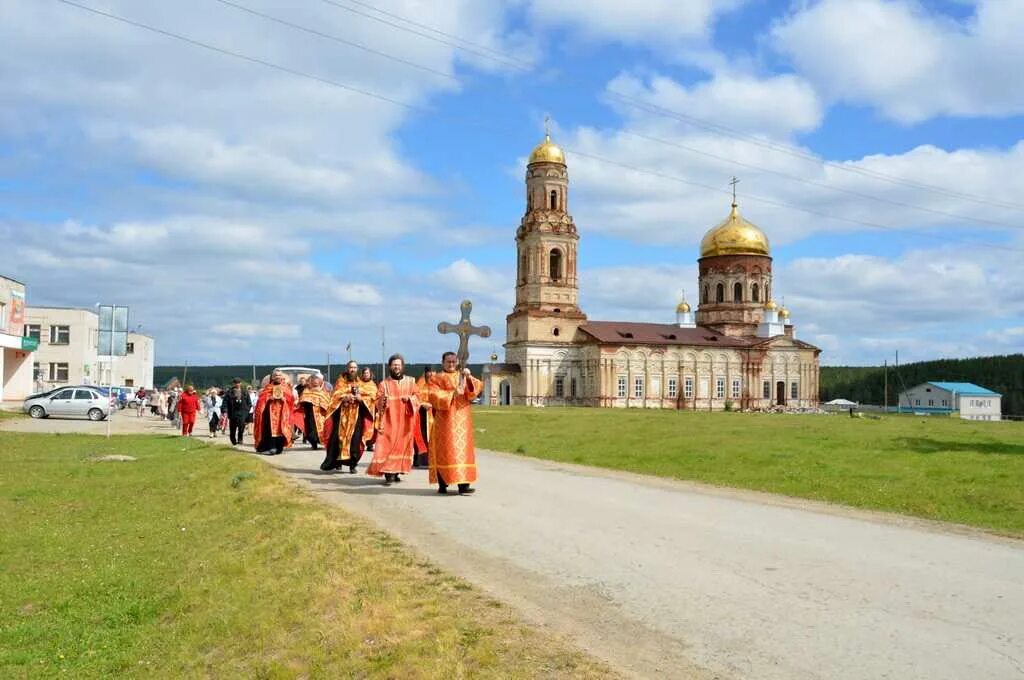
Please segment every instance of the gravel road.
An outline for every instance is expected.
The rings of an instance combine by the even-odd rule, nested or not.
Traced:
[[[712,488],[481,451],[479,492],[473,497],[437,496],[427,485],[425,471],[416,471],[402,484],[386,488],[364,474],[324,474],[317,469],[322,454],[302,447],[265,460],[325,500],[369,518],[434,561],[518,608],[529,621],[565,636],[625,672],[641,677],[799,679],[803,678],[969,680],[1024,678],[1024,542],[961,528],[761,494]],[[6,421],[4,429],[46,430],[46,421]],[[127,422],[123,428],[144,432],[148,425]]]

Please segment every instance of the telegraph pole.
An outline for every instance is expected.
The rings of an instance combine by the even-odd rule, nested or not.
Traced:
[[[883,399],[884,403],[884,407],[883,412],[888,413],[888,391],[887,368],[887,358],[884,362],[884,397]]]

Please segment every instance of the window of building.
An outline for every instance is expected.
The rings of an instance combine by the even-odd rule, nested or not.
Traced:
[[[742,294],[743,290],[742,284],[738,282],[734,284],[734,289],[733,294],[734,302],[742,302]]]
[[[792,382],[790,386],[790,399],[798,399],[798,382]]]
[[[915,404],[916,406],[920,406],[920,399],[915,399]]]
[[[126,345],[126,353],[129,354],[134,354],[134,343],[132,342],[127,342]]]
[[[624,375],[619,375],[617,378],[617,396],[620,398],[625,398],[627,395],[627,377]]]
[[[41,339],[41,324],[26,324],[24,327],[24,333],[25,337],[29,337],[34,338],[38,341],[42,340]]]
[[[556,328],[553,328],[552,333],[556,337],[560,335],[560,330],[558,327],[554,327]]]
[[[577,398],[578,393],[577,388],[578,383],[576,377],[572,377],[570,380],[570,397],[573,399]]]
[[[724,302],[724,284],[718,283],[716,289],[716,302],[720,303]]]
[[[948,406],[948,400],[944,399],[942,401],[942,406]]]
[[[561,375],[557,375],[555,378],[555,398],[564,398],[565,394],[565,377]]]
[[[771,399],[771,385],[770,381],[766,380],[763,383],[763,399]]]
[[[7,322],[6,303],[0,302],[0,330],[6,331],[7,327]]]
[[[126,378],[124,381],[124,385],[130,387],[134,386],[134,379],[130,378]]]
[[[708,303],[709,301],[709,290],[708,286],[705,285],[702,292],[702,303]]]
[[[550,210],[556,210],[558,206],[558,196],[557,191],[553,190],[550,193]]]
[[[634,398],[641,399],[644,397],[644,376],[634,376]]]
[[[554,281],[559,281],[562,277],[562,254],[560,250],[556,249],[552,249],[549,258],[549,276]]]
[[[667,383],[667,397],[673,399],[677,398],[678,394],[678,379],[674,376],[669,376]]]
[[[41,364],[38,362],[33,362],[33,380],[38,380],[42,379],[42,373]]]
[[[64,362],[51,362],[49,365],[49,381],[66,382],[68,379],[68,363]]]
[[[58,344],[65,345],[70,343],[70,330],[68,325],[51,325],[49,329],[49,342],[52,344]]]
[[[741,380],[737,378],[732,380],[731,388],[731,394],[732,398],[736,399],[740,398],[741,394]]]
[[[693,399],[694,389],[694,385],[693,378],[688,376],[684,380],[684,398],[689,399]]]
[[[933,399],[929,399],[928,402],[928,406],[934,406],[934,401]]]
[[[720,399],[725,397],[725,378],[720,377],[716,379],[716,389],[715,396]]]
[[[751,288],[751,300],[754,302],[759,302],[759,288],[758,284],[754,283]]]
[[[520,280],[525,283],[527,276],[527,258],[525,254],[520,256]]]

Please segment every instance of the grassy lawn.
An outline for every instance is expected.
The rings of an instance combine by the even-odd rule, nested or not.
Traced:
[[[1024,537],[1024,424],[1005,422],[986,423],[934,417],[892,416],[881,419],[852,419],[846,416],[812,416],[601,409],[480,408],[474,413],[477,446],[547,459],[771,492],[978,526]]]
[[[173,437],[101,437],[0,433],[0,517],[0,677],[329,677],[447,678],[452,677],[605,677],[611,673],[546,634],[524,627],[507,608],[415,557],[392,538],[342,511],[315,501],[254,457]],[[91,462],[90,457],[123,453],[138,458],[133,462]]]

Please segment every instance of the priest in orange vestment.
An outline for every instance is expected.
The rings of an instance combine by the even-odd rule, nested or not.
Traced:
[[[261,391],[254,409],[254,432],[255,448],[257,452],[268,452],[272,454],[280,454],[284,448],[290,448],[293,433],[292,416],[295,409],[295,403],[292,388],[281,371],[274,370],[268,383]]]
[[[471,403],[482,392],[482,382],[471,376],[469,369],[457,370],[457,360],[454,352],[446,352],[442,358],[443,372],[436,374],[430,384],[429,397],[434,413],[434,422],[431,435],[429,462],[429,481],[438,484],[438,493],[446,494],[448,485],[457,484],[460,495],[470,494],[475,491],[470,485],[477,477]]]
[[[306,441],[310,443],[312,450],[316,450],[319,444],[328,440],[329,421],[327,415],[332,402],[331,394],[324,389],[324,379],[322,375],[317,374],[310,377],[303,389],[298,400],[297,423],[304,433]]]
[[[389,376],[378,385],[376,441],[372,461],[366,473],[373,476],[384,476],[384,486],[401,481],[400,475],[409,473],[412,466],[415,442],[419,437],[419,400],[416,379],[404,375],[404,358],[396,353],[388,359]]]
[[[362,381],[359,377],[359,368],[357,362],[351,361],[346,365],[346,373],[337,381],[326,416],[330,421],[330,431],[326,445],[326,457],[319,468],[326,471],[348,466],[350,472],[354,474],[367,442],[372,439],[374,432],[375,403],[377,394],[376,386],[372,381]]]

